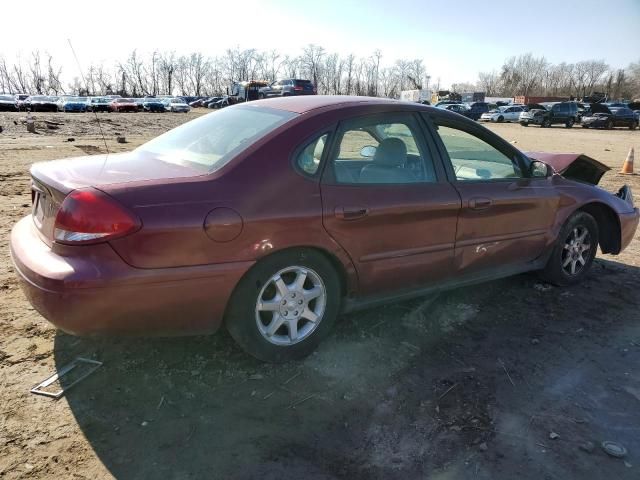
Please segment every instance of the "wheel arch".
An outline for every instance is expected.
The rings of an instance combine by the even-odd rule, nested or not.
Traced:
[[[243,280],[260,264],[267,259],[276,255],[280,255],[301,250],[306,251],[313,251],[318,253],[327,259],[336,272],[340,283],[340,291],[343,298],[347,296],[350,290],[351,283],[347,269],[343,262],[332,252],[324,248],[310,245],[302,245],[296,246],[288,247],[273,251],[268,254],[261,257],[255,262],[253,266],[246,271],[235,284],[226,306],[224,317],[226,322],[227,314],[231,301]]]
[[[618,254],[621,249],[621,227],[619,219],[614,210],[606,204],[599,202],[591,202],[580,207],[577,211],[581,211],[589,214],[595,219],[598,226],[599,234],[599,242],[602,253]]]

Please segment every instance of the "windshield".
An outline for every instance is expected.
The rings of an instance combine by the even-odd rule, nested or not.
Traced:
[[[176,128],[140,146],[138,150],[156,155],[159,160],[180,165],[185,164],[208,172],[212,172],[221,168],[232,158],[250,145],[289,120],[295,117],[294,113],[265,108],[238,106],[211,113]]]
[[[40,101],[50,101],[54,100],[54,97],[42,96],[35,96],[31,97],[31,100]]]
[[[65,101],[70,102],[86,102],[86,97],[68,97],[70,98],[66,98]]]

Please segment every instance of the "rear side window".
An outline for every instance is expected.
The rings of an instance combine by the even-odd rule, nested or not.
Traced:
[[[319,168],[320,163],[328,138],[329,134],[325,133],[312,141],[304,147],[296,157],[296,163],[300,170],[311,176],[316,174]]]
[[[337,183],[352,184],[396,184],[425,183],[437,181],[433,163],[426,147],[422,145],[419,135],[419,128],[413,117],[408,115],[364,117],[346,122],[342,125],[342,133],[338,139],[338,145],[333,158],[333,173]]]
[[[312,83],[308,80],[295,80],[295,85],[298,86],[303,86],[311,84]]]

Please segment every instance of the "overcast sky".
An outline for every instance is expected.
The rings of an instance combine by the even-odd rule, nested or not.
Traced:
[[[27,56],[34,48],[49,52],[63,65],[66,81],[78,73],[67,39],[71,40],[83,68],[102,62],[112,64],[118,59],[124,59],[134,47],[141,53],[174,50],[179,54],[197,51],[213,56],[221,54],[229,47],[274,49],[295,56],[309,43],[320,45],[330,52],[368,56],[376,49],[382,50],[384,64],[390,64],[397,58],[422,59],[434,83],[439,76],[442,86],[468,81],[475,82],[479,71],[498,70],[506,57],[528,52],[544,56],[551,62],[603,59],[613,67],[626,67],[630,62],[640,60],[640,0],[487,0],[483,2],[456,0],[441,1],[395,0],[352,1],[348,0],[250,0],[209,2],[205,0],[156,1],[130,0],[97,1],[93,0],[33,0],[18,7],[17,2],[7,10],[0,29],[0,53],[10,60],[18,55]]]

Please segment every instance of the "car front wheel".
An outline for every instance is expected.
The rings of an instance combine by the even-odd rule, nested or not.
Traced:
[[[277,253],[258,262],[241,280],[233,294],[225,318],[226,326],[232,337],[246,352],[262,361],[279,363],[302,358],[310,354],[329,332],[339,313],[341,297],[340,280],[331,262],[320,252],[305,249]]]
[[[558,286],[566,286],[578,283],[585,277],[591,266],[596,255],[599,236],[598,226],[594,218],[588,213],[579,211],[573,214],[567,221],[560,232],[552,253],[542,273],[544,279]]]
[[[567,129],[568,128],[572,128],[575,122],[576,121],[572,118],[570,118],[565,125]]]

